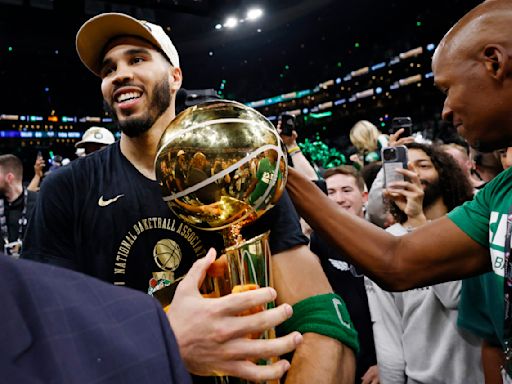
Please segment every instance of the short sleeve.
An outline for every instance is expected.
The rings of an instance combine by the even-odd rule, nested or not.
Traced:
[[[487,249],[489,247],[488,234],[489,229],[490,207],[489,201],[493,185],[490,184],[474,196],[474,199],[465,203],[461,206],[457,207],[448,214],[448,218],[452,220],[456,225],[472,239]]]

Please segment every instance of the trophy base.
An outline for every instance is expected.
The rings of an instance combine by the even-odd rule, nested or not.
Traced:
[[[224,254],[215,261],[209,269],[201,290],[204,297],[219,297],[233,293],[238,293],[263,287],[273,286],[271,266],[271,255],[268,240],[269,232],[263,234],[224,249]],[[212,377],[213,381],[208,381],[217,384],[252,384],[253,382],[235,377],[219,376]],[[257,339],[271,339],[277,337],[273,328],[260,333],[247,335],[248,338]],[[240,316],[248,315],[276,307],[275,303],[271,302],[261,306],[253,308],[244,312]],[[278,357],[258,360],[257,365],[269,365],[276,362]],[[265,384],[279,384],[280,380],[264,381]]]

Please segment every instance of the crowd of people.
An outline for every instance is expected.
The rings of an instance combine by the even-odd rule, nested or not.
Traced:
[[[0,371],[7,382],[197,383],[222,381],[217,377],[234,376],[254,382],[319,383],[512,383],[512,317],[511,202],[512,128],[510,121],[512,84],[512,3],[507,0],[487,0],[464,16],[444,37],[435,52],[432,65],[436,86],[446,94],[442,117],[456,127],[462,138],[456,143],[428,142],[412,137],[401,137],[402,129],[387,137],[368,121],[357,122],[350,135],[357,152],[351,164],[317,172],[297,146],[297,131],[281,135],[289,154],[287,190],[273,208],[245,230],[248,237],[270,231],[273,285],[217,297],[204,297],[198,289],[224,243],[219,233],[198,230],[182,221],[163,201],[154,164],[160,137],[175,115],[176,96],[183,78],[178,52],[162,27],[117,12],[98,15],[85,22],[77,33],[76,48],[83,65],[100,79],[102,96],[122,135],[118,141],[103,127],[91,127],[76,146],[84,151],[78,158],[49,172],[41,155],[34,161],[35,178],[24,186],[21,161],[13,154],[0,155],[0,227],[4,241],[4,254],[0,259],[0,297],[7,310],[0,312],[0,323],[4,329],[0,350]],[[167,312],[147,293],[150,280],[162,270],[158,245],[164,242],[177,258],[172,273],[178,283]],[[206,168],[200,152],[189,159],[181,152],[159,171],[176,175],[174,189],[182,192]],[[381,150],[384,146],[407,148],[407,167],[396,170],[402,181],[386,181]],[[270,153],[227,177],[234,192],[244,171],[256,180],[272,160]],[[229,167],[229,159],[211,159],[206,172],[217,173]],[[271,339],[250,338],[275,326],[278,337]],[[256,200],[260,194],[256,184],[243,198]],[[262,312],[253,309],[275,300],[277,306]],[[269,365],[260,365],[258,361],[277,356]]]

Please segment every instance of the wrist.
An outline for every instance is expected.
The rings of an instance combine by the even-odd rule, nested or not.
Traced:
[[[428,223],[428,221],[426,217],[423,213],[420,214],[413,217],[408,217],[408,219],[404,225],[408,230],[412,231],[413,229],[421,226],[427,223]]]
[[[301,152],[300,146],[296,145],[294,146],[287,147],[287,150],[288,154],[292,156],[297,153]]]

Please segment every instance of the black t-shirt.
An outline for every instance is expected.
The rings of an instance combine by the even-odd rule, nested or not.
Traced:
[[[8,232],[8,241],[13,242],[18,240],[20,223],[19,223],[24,207],[24,192],[18,198],[11,203],[9,203],[4,198],[4,209]],[[32,191],[27,191],[27,206],[26,215],[25,219],[28,221],[30,218],[34,208],[37,197],[37,193]],[[22,232],[22,238],[26,228],[27,224],[26,222],[20,225],[23,225]]]
[[[118,142],[111,146],[80,159],[50,174],[42,184],[38,201],[27,230],[22,257],[46,262],[77,270],[121,286],[125,285],[146,292],[153,272],[161,271],[152,254],[157,244],[163,244],[180,262],[174,273],[176,278],[183,276],[197,259],[205,255],[210,247],[214,247],[219,251],[223,249],[223,241],[219,232],[198,230],[183,222],[174,215],[163,200],[158,183],[143,176],[121,153]],[[270,246],[274,254],[308,242],[301,232],[298,216],[286,192],[277,205],[256,222],[243,231],[245,240],[271,229]]]
[[[342,256],[329,244],[314,232],[311,234],[311,242],[310,247],[312,252],[319,256],[324,271],[335,293],[339,294],[345,302],[349,313],[356,329],[358,333],[360,345],[360,352],[357,357],[356,378],[359,378],[365,374],[369,367],[376,364],[376,356],[373,337],[373,331],[367,296],[364,284],[364,277],[356,268],[344,260]]]

